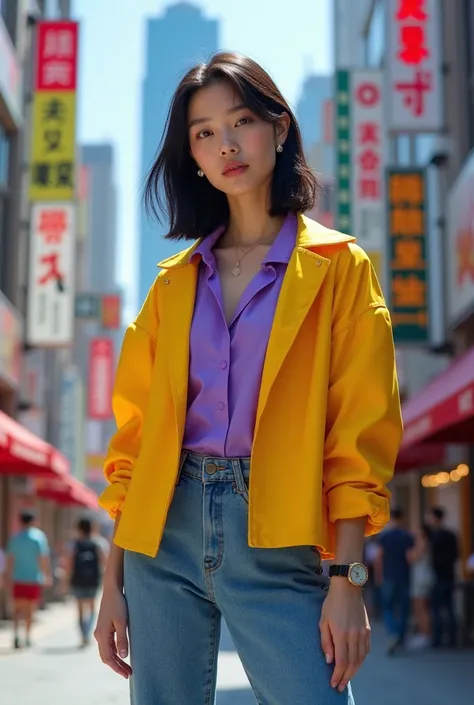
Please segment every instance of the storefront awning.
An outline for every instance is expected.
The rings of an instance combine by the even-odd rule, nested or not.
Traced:
[[[38,497],[52,500],[62,505],[74,505],[86,507],[92,510],[98,510],[98,500],[96,494],[76,478],[70,475],[61,478],[53,479],[42,478],[37,480],[37,486],[36,493]]]
[[[31,432],[19,423],[4,413],[0,411],[0,474],[40,475],[59,477],[69,474],[69,462],[60,452],[48,443]]]
[[[401,455],[409,449],[420,444],[453,443],[464,443],[472,442],[474,438],[474,348],[456,360],[444,371],[432,380],[425,388],[408,400],[403,406],[404,433],[401,448]]]

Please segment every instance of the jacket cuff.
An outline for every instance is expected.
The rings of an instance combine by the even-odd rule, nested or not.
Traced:
[[[332,489],[328,494],[329,518],[332,523],[338,520],[356,519],[358,518],[367,517],[365,533],[366,537],[379,533],[383,529],[390,519],[390,507],[388,498],[366,490],[347,485],[341,485]]]
[[[98,499],[99,505],[108,513],[111,518],[115,520],[118,514],[122,509],[126,496],[127,490],[126,486],[121,483],[116,482],[106,487]]]

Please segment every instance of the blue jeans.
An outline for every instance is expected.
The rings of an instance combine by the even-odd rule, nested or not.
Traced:
[[[456,645],[457,637],[457,621],[454,608],[454,601],[453,597],[454,591],[454,583],[450,582],[438,581],[434,586],[432,591],[431,602],[433,618],[433,646],[437,647],[441,645],[443,634],[443,611],[446,616],[446,630],[450,646]]]
[[[385,581],[382,586],[382,595],[383,617],[386,630],[390,636],[397,639],[402,643],[404,642],[407,630],[410,611],[410,591],[409,580],[405,581]]]
[[[128,606],[132,675],[131,682],[131,705],[212,705],[215,700],[217,663],[222,615],[226,622],[258,703],[266,705],[353,705],[350,685],[342,694],[329,686],[333,668],[325,663],[318,626],[328,580],[322,575],[319,555],[310,545],[270,549],[249,548],[247,541],[249,459],[214,458],[185,453],[180,474],[159,551],[155,559],[127,550],[124,563],[125,594]]]

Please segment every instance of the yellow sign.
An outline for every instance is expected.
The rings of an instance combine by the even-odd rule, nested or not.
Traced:
[[[75,128],[76,94],[71,91],[44,91],[35,92],[33,104],[33,123],[32,146],[30,168],[30,200],[37,201],[73,200],[75,192]]]

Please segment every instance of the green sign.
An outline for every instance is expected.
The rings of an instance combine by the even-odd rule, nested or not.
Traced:
[[[388,192],[388,245],[387,250],[389,262],[390,304],[395,344],[418,343],[428,344],[430,338],[429,321],[428,258],[425,173],[422,169],[389,168],[387,182]]]
[[[101,315],[101,295],[94,293],[77,293],[75,300],[75,317],[79,319],[99,319]]]
[[[337,230],[350,234],[352,226],[351,209],[351,167],[350,163],[351,147],[350,87],[350,72],[346,70],[338,70],[336,73],[335,118],[336,162],[336,184],[337,198],[335,218]]]

